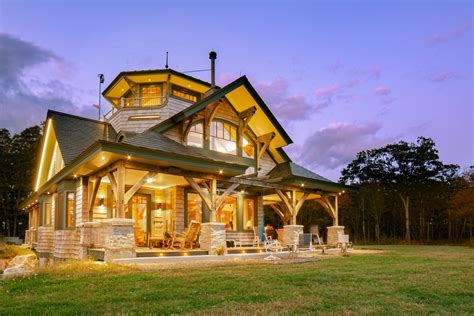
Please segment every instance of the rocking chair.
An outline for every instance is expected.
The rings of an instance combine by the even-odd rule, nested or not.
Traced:
[[[200,223],[192,220],[188,228],[183,234],[177,233],[176,232],[176,236],[174,239],[173,243],[173,247],[177,245],[182,249],[188,248],[193,249],[197,239],[200,232],[200,228],[201,224]]]

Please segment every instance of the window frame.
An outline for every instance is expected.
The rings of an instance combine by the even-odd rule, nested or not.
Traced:
[[[61,193],[64,193],[64,201],[62,202],[63,206],[62,216],[63,216],[62,220],[63,228],[64,230],[74,229],[76,225],[76,192],[72,190],[66,190]],[[69,194],[73,194],[73,202],[72,207],[73,205],[73,210],[72,223],[70,227],[68,224],[68,198]]]
[[[239,154],[239,143],[238,126],[232,122],[223,119],[217,118],[216,118],[212,120],[212,121],[209,128],[209,134],[208,145],[207,143],[208,148],[205,148],[215,152],[222,153],[242,157],[242,154]],[[235,130],[235,138],[236,136],[235,145],[236,149],[235,150],[235,155],[234,153],[224,152],[219,151],[211,148],[211,139],[212,137],[226,141],[234,142],[232,140],[232,128],[236,129]],[[231,129],[230,134],[229,132],[230,138],[231,139],[226,139],[225,136],[225,124],[230,125]],[[218,123],[222,123],[223,128],[222,131],[222,137],[218,137]],[[216,132],[214,136],[212,132],[211,131],[212,126],[215,121],[216,125]]]
[[[174,84],[170,84],[170,86],[169,95],[175,98],[189,102],[196,103],[200,101],[201,100],[201,96],[202,94],[198,92],[196,92],[190,89]],[[188,94],[196,97],[196,101],[189,100],[189,99],[178,96],[173,94],[173,91],[180,91],[186,94]]]
[[[185,134],[185,141],[187,146],[199,148],[203,148],[207,149],[206,146],[206,144],[204,136],[204,132],[205,126],[204,121],[203,119],[193,122],[187,134],[186,136]],[[191,133],[191,128],[199,124],[203,125],[202,126],[202,133],[199,133],[201,134],[202,146],[200,147],[192,145],[190,145],[188,141],[189,135],[190,131]],[[199,134],[197,131],[195,133]]]
[[[151,83],[140,83],[138,88],[139,92],[139,107],[142,108],[150,108],[157,107],[155,108],[161,107],[165,105],[163,101],[163,93],[164,87],[163,83],[155,83],[149,82]],[[160,104],[158,105],[143,105],[143,88],[147,86],[156,86],[160,87],[160,94],[159,96],[160,100]]]
[[[41,226],[49,227],[52,226],[51,220],[52,210],[52,202],[50,201],[43,201],[42,204],[41,209]],[[49,219],[46,213],[46,205],[49,205]],[[46,219],[48,218],[48,224],[46,220]]]

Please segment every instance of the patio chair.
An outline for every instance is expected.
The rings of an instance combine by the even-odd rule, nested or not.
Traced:
[[[279,229],[276,229],[277,234],[278,238],[278,240],[281,244],[283,242],[283,238],[284,230],[283,228]]]
[[[175,233],[176,235],[173,242],[173,247],[177,244],[179,245],[181,249],[184,249],[188,247],[192,249],[198,237],[200,231],[201,223],[192,220],[188,228],[183,234],[179,233]]]
[[[280,241],[274,239],[273,240],[271,236],[265,236],[265,240],[264,245],[266,252],[280,252],[283,250],[283,246],[281,245]]]
[[[352,248],[352,242],[349,241],[349,235],[343,234],[339,234],[338,237],[338,241],[336,245],[340,250],[342,253],[346,253],[348,250]]]
[[[259,248],[260,247],[260,243],[262,243],[261,235],[262,227],[260,226],[254,226],[253,228],[254,236],[253,245],[255,248],[256,244]]]

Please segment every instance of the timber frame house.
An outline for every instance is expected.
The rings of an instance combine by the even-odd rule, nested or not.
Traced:
[[[136,247],[148,245],[153,238],[158,239],[177,232],[183,232],[193,220],[201,224],[200,248],[210,254],[229,239],[235,239],[242,235],[253,236],[254,227],[263,225],[264,207],[277,213],[286,225],[284,231],[289,235],[304,228],[297,223],[297,214],[306,200],[316,200],[333,220],[333,226],[328,228],[328,243],[333,237],[329,230],[339,232],[344,228],[338,225],[338,196],[350,187],[335,183],[291,161],[282,148],[293,142],[245,76],[241,77],[220,89],[214,82],[215,74],[214,67],[215,53],[210,52],[212,81],[208,83],[170,69],[121,72],[103,92],[103,96],[113,107],[100,121],[48,110],[40,151],[33,195],[21,206],[31,215],[25,240],[35,249],[41,258],[63,258],[86,259],[93,249],[104,249],[106,259],[136,256]]]

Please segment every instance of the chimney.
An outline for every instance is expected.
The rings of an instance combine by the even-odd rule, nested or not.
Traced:
[[[216,52],[212,51],[209,54],[209,58],[211,61],[211,89],[215,88],[215,61],[217,57],[217,56]]]

